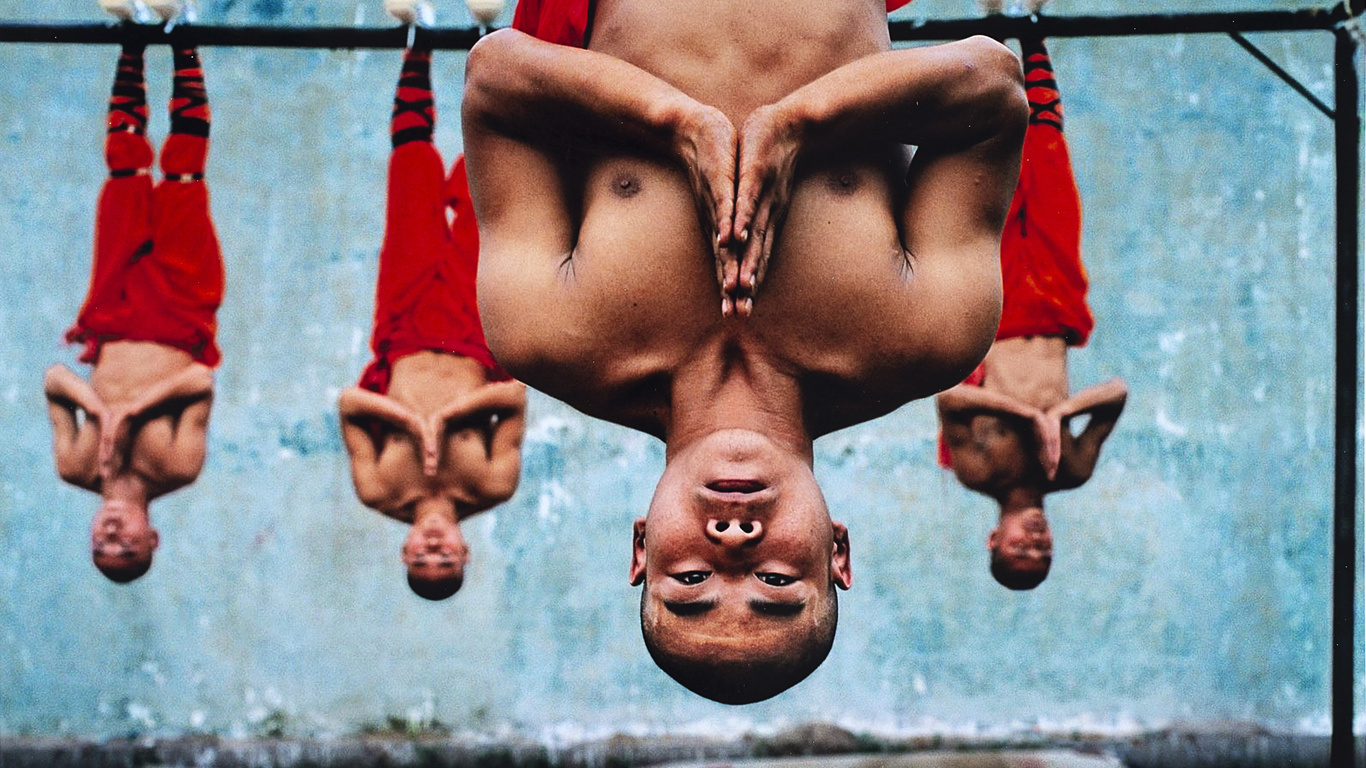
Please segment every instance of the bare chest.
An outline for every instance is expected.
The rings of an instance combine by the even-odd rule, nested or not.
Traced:
[[[1069,388],[1065,340],[1060,337],[1035,336],[1001,340],[994,343],[984,362],[986,373],[984,386],[1041,410],[1047,410],[1068,398]]]

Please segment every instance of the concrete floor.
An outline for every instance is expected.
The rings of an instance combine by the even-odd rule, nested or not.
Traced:
[[[1020,750],[1016,751],[965,753],[960,752],[830,757],[812,757],[711,762],[672,763],[657,768],[1122,768],[1123,763],[1113,757],[1084,754],[1069,750]]]

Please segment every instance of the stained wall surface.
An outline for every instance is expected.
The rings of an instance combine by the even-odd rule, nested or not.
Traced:
[[[131,587],[108,584],[89,564],[87,529],[95,498],[57,481],[40,388],[44,367],[76,357],[59,343],[87,286],[94,200],[102,180],[103,115],[115,47],[0,44],[0,435],[0,734],[347,734],[393,717],[483,734],[569,739],[600,733],[729,732],[820,719],[862,730],[964,733],[1134,728],[1180,720],[1244,719],[1302,730],[1325,731],[1329,707],[1333,327],[1332,124],[1223,35],[1052,41],[1086,215],[1084,242],[1098,327],[1089,346],[1071,355],[1074,386],[1122,375],[1132,388],[1128,408],[1090,485],[1049,502],[1058,553],[1050,580],[1033,593],[1011,594],[991,581],[983,542],[995,516],[991,501],[963,490],[934,461],[936,423],[928,400],[818,441],[816,467],[835,516],[852,529],[855,587],[842,596],[840,633],[828,662],[805,682],[770,702],[735,709],[696,698],[656,670],[639,639],[636,590],[627,584],[631,521],[644,510],[663,462],[662,444],[533,393],[521,485],[512,501],[465,524],[474,559],[457,598],[432,605],[409,593],[397,555],[406,528],[365,509],[354,498],[334,402],[365,365],[382,215],[388,115],[399,53],[205,49],[215,128],[208,181],[229,275],[208,459],[199,481],[153,506],[163,540],[154,571]],[[216,0],[199,8],[204,22],[387,25],[377,1]],[[1250,36],[1322,99],[1331,101],[1332,37],[1325,32]],[[1296,1],[1057,0],[1055,14],[1092,14],[1297,8]],[[437,53],[438,144],[450,159],[460,148],[461,53]],[[0,3],[0,20],[98,20],[94,2]],[[918,0],[897,17],[952,18],[977,13],[965,0]],[[169,96],[169,54],[154,48],[147,63],[152,105]],[[442,0],[440,23],[466,25],[466,12]],[[167,120],[155,107],[151,134],[164,136]]]

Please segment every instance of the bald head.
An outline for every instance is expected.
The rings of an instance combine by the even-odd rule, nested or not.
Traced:
[[[642,592],[642,631],[647,649],[660,669],[692,692],[717,702],[734,705],[747,704],[770,699],[805,679],[824,661],[833,644],[838,614],[834,582],[821,598],[796,610],[755,601],[728,615],[716,605],[693,615],[694,608],[651,601],[649,588]]]
[[[91,536],[91,551],[93,563],[100,572],[115,583],[128,583],[144,575],[151,567],[154,552],[159,544],[159,534],[150,524],[146,507],[121,500],[105,499],[92,521]]]

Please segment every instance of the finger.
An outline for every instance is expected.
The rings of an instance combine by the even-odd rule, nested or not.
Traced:
[[[751,231],[751,242],[746,245],[738,277],[738,290],[748,294],[753,292],[756,272],[760,261],[764,254],[765,244],[769,239],[771,234],[770,215],[772,211],[771,200],[767,200],[758,210]]]
[[[764,184],[762,170],[754,160],[748,147],[742,146],[738,166],[738,181],[735,194],[733,230],[737,241],[743,244],[747,243],[752,232],[760,197]]]
[[[1041,459],[1048,481],[1055,479],[1060,461],[1061,446],[1059,433],[1051,432],[1044,441],[1043,452]]]
[[[751,280],[750,294],[755,297],[766,274],[776,239],[777,226],[771,226],[766,230],[765,237],[758,262],[755,266],[755,270]]]
[[[733,193],[728,192],[715,203],[715,223],[717,235],[717,247],[727,247],[732,243],[735,211],[735,204]]]
[[[720,244],[727,245],[732,243],[736,203],[735,175],[736,171],[736,156],[733,150],[719,158],[717,171],[709,181],[708,195],[711,199],[713,220]]]

